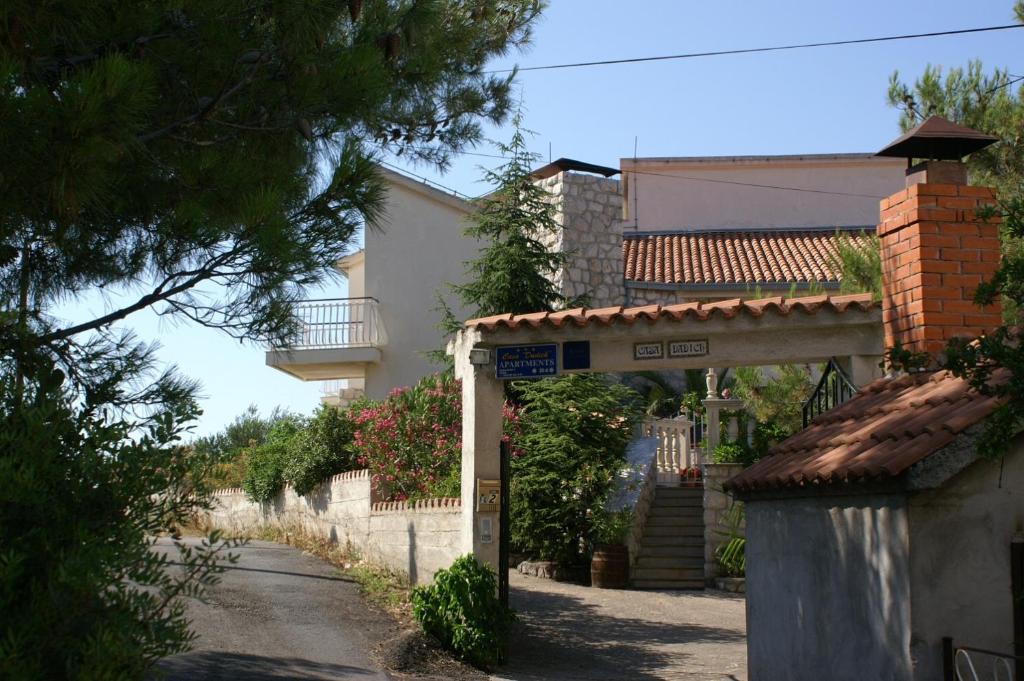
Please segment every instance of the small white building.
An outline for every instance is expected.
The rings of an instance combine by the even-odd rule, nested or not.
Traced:
[[[966,678],[1020,678],[1010,673],[1024,653],[1024,439],[1016,437],[1003,457],[987,457],[977,451],[978,435],[1004,398],[980,393],[945,370],[880,378],[841,406],[816,418],[809,427],[776,446],[768,456],[725,483],[725,489],[745,501],[748,655],[750,679],[927,681],[954,678],[957,663]],[[950,180],[928,181],[931,166],[907,178],[907,188],[883,200],[879,229],[884,284],[883,319],[886,348],[898,342],[909,351],[939,355],[951,337],[975,338],[1001,325],[999,305],[979,309],[972,304],[974,288],[996,271],[1000,255],[998,224],[978,216],[982,207],[995,205],[995,191],[988,189]],[[1005,368],[992,374],[993,387],[1008,379]],[[966,665],[971,664],[984,676],[970,676]],[[936,166],[945,173],[955,163]]]

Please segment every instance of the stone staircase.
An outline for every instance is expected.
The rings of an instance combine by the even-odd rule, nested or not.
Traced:
[[[637,589],[701,589],[705,587],[704,555],[703,487],[690,487],[656,486],[642,535],[637,559],[631,571],[632,586]]]

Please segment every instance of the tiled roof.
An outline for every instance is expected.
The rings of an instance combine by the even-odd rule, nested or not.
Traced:
[[[950,443],[967,428],[982,421],[1000,404],[999,398],[984,396],[973,390],[968,382],[944,371],[906,375],[895,379],[881,379],[870,384],[846,403],[817,417],[807,428],[774,447],[769,455],[726,482],[725,487],[728,491],[747,492],[769,489],[809,487],[890,478],[900,475],[913,465]],[[1005,380],[1005,369],[993,373],[993,381]]]
[[[654,305],[626,308],[620,306],[595,309],[579,308],[556,312],[543,312],[514,315],[510,313],[469,320],[465,327],[476,327],[486,331],[493,331],[502,327],[510,329],[548,327],[558,329],[570,324],[581,327],[593,324],[608,326],[615,324],[630,325],[642,320],[652,323],[662,319],[681,321],[687,318],[699,321],[705,321],[717,316],[728,319],[744,313],[757,318],[768,312],[779,315],[788,315],[795,311],[812,315],[825,308],[840,313],[853,309],[866,312],[881,305],[871,301],[871,294],[853,294],[838,296],[821,295],[787,299],[776,297],[745,301],[736,299],[705,303],[693,302],[662,306]]]
[[[798,282],[838,283],[840,276],[830,265],[837,248],[837,232],[833,230],[784,231],[780,230],[750,230],[746,231],[714,231],[645,235],[625,235],[623,242],[623,258],[625,277],[628,281],[662,284],[692,285],[735,284],[786,284]],[[868,242],[864,232],[873,233],[870,228],[840,231],[862,245]]]

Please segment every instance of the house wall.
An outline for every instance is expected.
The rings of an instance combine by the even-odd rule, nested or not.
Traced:
[[[361,298],[366,296],[365,290],[365,258],[361,255],[353,259],[351,264],[346,271],[348,290],[348,296],[351,298]]]
[[[915,662],[915,680],[941,678],[941,637],[951,636],[956,644],[988,649],[1009,654],[1013,652],[1013,630],[1010,561],[1010,546],[1014,536],[1024,528],[1024,440],[1019,440],[1004,460],[980,460],[936,490],[916,494],[910,500],[911,592],[912,632],[911,652]]]
[[[207,515],[211,526],[233,533],[245,534],[269,527],[302,532],[356,549],[365,560],[407,575],[412,583],[429,583],[438,569],[449,566],[459,554],[461,507],[458,499],[437,499],[414,503],[402,502],[374,502],[369,471],[358,471],[333,476],[307,496],[299,496],[289,485],[270,503],[251,502],[241,489],[220,490],[215,497],[215,508]]]
[[[910,576],[908,511],[902,495],[871,495],[746,501],[746,522],[748,664],[752,681],[783,679],[795,681],[911,680],[910,637]]]
[[[365,233],[366,270],[364,295],[376,298],[388,338],[380,364],[366,366],[365,394],[372,399],[383,399],[392,388],[410,385],[439,369],[423,353],[444,348],[443,334],[435,326],[440,320],[435,292],[442,292],[458,318],[467,319],[468,313],[446,289],[447,282],[464,282],[464,262],[478,256],[478,242],[463,235],[470,208],[468,203],[428,188],[393,173],[384,173],[389,180],[387,201],[383,218]]]
[[[554,274],[554,283],[568,299],[586,296],[589,307],[594,308],[624,304],[624,292],[622,252],[623,224],[621,220],[622,210],[622,198],[617,180],[571,172],[563,172],[540,181],[545,189],[552,194],[552,200],[557,207],[555,218],[562,228],[557,233],[539,235],[540,240],[552,251],[565,251],[569,256],[566,266]]]
[[[646,158],[621,160],[626,197],[624,209],[627,224],[643,231],[728,227],[739,228],[875,225],[878,219],[878,201],[904,187],[905,161],[852,154],[770,157]],[[779,190],[736,183],[791,187],[838,193],[821,193]]]

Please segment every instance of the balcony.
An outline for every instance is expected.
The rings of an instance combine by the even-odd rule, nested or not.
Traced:
[[[346,299],[304,301],[295,305],[294,312],[300,324],[300,329],[289,348],[272,348],[266,352],[266,364],[305,381],[316,380],[357,379],[365,377],[365,365],[380,363],[381,349],[388,341],[380,316],[378,301],[372,298],[351,298]]]

